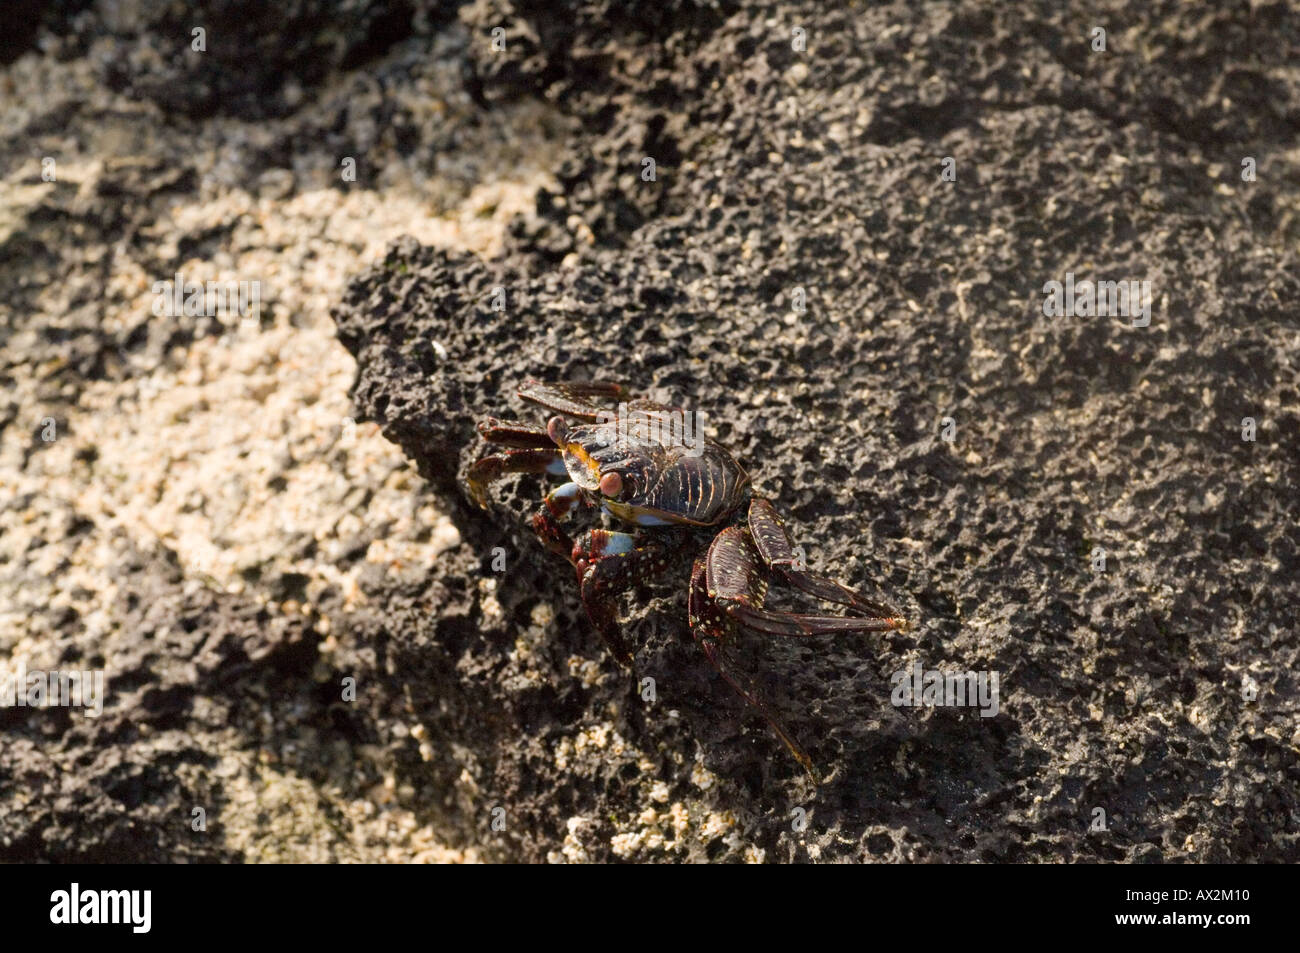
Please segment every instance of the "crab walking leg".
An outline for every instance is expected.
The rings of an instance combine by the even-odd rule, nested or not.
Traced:
[[[559,450],[553,447],[549,449],[536,448],[507,450],[502,453],[483,457],[470,466],[467,479],[471,494],[481,508],[487,508],[487,488],[489,484],[510,473],[541,473],[562,471],[563,461]]]
[[[900,628],[904,622],[895,616],[845,617],[779,612],[763,608],[768,585],[759,564],[759,557],[748,533],[737,525],[725,529],[714,539],[705,558],[706,595],[735,622],[752,630],[772,635],[798,637],[847,632],[885,631]]]
[[[489,417],[477,424],[477,430],[486,442],[503,446],[517,448],[554,448],[554,444],[545,429],[524,423]]]
[[[737,622],[754,631],[772,635],[792,637],[808,637],[816,635],[829,634],[891,631],[901,628],[901,620],[891,619],[825,616],[777,612],[740,603],[726,603],[726,610]]]
[[[527,379],[517,392],[517,396],[560,413],[579,418],[588,422],[594,422],[602,409],[594,400],[617,402],[626,396],[625,388],[615,383],[598,381],[586,382],[544,382]]]
[[[844,605],[874,617],[892,620],[898,623],[885,628],[901,628],[906,624],[900,613],[889,605],[869,600],[858,593],[832,580],[807,572],[797,564],[796,552],[775,509],[769,501],[760,497],[753,497],[748,514],[748,525],[752,539],[761,559],[768,569],[779,574],[791,585],[816,598]]]
[[[766,703],[757,695],[748,679],[738,674],[739,668],[725,649],[725,640],[731,621],[710,597],[707,585],[707,571],[704,559],[696,559],[692,573],[688,600],[689,622],[693,636],[712,666],[730,686],[765,718],[773,730],[816,784],[819,780],[811,759],[791,736]]]
[[[536,534],[546,547],[567,560],[571,559],[574,546],[573,540],[560,524],[576,505],[586,505],[577,483],[568,482],[551,491],[544,499],[542,504],[532,519],[532,525]]]
[[[596,529],[583,534],[573,548],[572,561],[579,576],[582,600],[592,624],[605,640],[612,654],[621,665],[631,666],[634,653],[619,629],[617,619],[617,603],[619,595],[637,582],[662,572],[671,562],[672,549],[662,540],[638,547],[636,538],[632,534]]]

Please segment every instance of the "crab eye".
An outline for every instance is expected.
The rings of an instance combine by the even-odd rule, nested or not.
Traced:
[[[616,472],[608,472],[603,475],[600,480],[599,485],[600,492],[607,497],[615,498],[619,496],[623,489],[623,481],[621,475]]]
[[[559,416],[554,416],[548,421],[547,428],[547,433],[551,440],[558,446],[563,447],[567,439],[568,427],[563,418]]]

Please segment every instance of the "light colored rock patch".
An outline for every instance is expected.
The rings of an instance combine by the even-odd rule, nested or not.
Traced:
[[[304,779],[255,763],[251,756],[241,755],[226,757],[216,770],[229,778],[225,791],[229,799],[218,815],[207,818],[207,832],[194,832],[194,836],[218,836],[252,862],[263,863],[477,863],[480,857],[474,848],[459,850],[446,847],[427,826],[421,827],[410,811],[377,798],[350,797],[338,790],[322,791]]]
[[[381,170],[339,189],[320,186],[337,179],[338,157],[314,153],[315,143],[301,143],[291,169],[275,169],[243,182],[228,151],[271,141],[267,127],[220,118],[187,133],[170,127],[152,107],[101,88],[84,58],[66,64],[26,56],[5,70],[0,130],[10,139],[60,105],[51,88],[102,118],[27,142],[34,155],[0,180],[0,243],[37,224],[42,203],[66,201],[75,216],[96,198],[105,175],[168,176],[178,136],[199,173],[196,189],[175,189],[166,214],[110,253],[61,237],[52,273],[69,276],[41,288],[34,315],[21,315],[0,345],[0,366],[24,367],[10,390],[18,415],[0,443],[0,660],[23,657],[30,665],[54,663],[46,649],[66,607],[93,638],[119,625],[119,595],[108,574],[128,550],[174,552],[188,583],[266,599],[259,583],[286,573],[305,575],[307,601],[324,586],[336,586],[352,604],[361,599],[357,567],[341,572],[334,563],[366,529],[384,528],[365,556],[391,574],[418,573],[460,541],[454,526],[435,506],[410,463],[370,424],[356,422],[348,394],[356,364],[337,339],[328,313],[348,281],[400,236],[489,256],[499,249],[509,219],[530,209],[551,163],[549,113],[537,103],[508,108],[466,127],[455,154],[439,155],[439,175],[401,163],[385,129],[376,129],[360,166]],[[253,860],[472,860],[475,856],[447,850],[407,812],[344,786],[324,790],[229,751],[219,754],[239,803],[212,832]],[[149,365],[136,353],[127,380],[101,380],[62,394],[56,411],[41,384],[56,368],[36,365],[26,356],[42,352],[34,325],[58,326],[73,307],[99,302],[101,327],[124,334],[144,320],[157,331],[154,284],[174,277],[149,270],[148,262],[177,260],[190,244],[203,249],[175,268],[188,280],[257,281],[260,289],[261,324],[226,313],[192,343]],[[453,56],[439,75],[402,94],[420,122],[456,122],[468,109]],[[33,450],[27,438],[52,411],[60,417],[53,440]],[[318,98],[364,96],[347,75]],[[57,157],[58,184],[41,182],[41,155]],[[272,610],[305,611],[291,599]]]

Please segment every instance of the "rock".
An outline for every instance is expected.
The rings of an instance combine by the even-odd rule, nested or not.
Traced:
[[[541,197],[538,220],[517,225],[503,254],[487,261],[405,241],[353,283],[335,314],[342,342],[358,357],[357,405],[412,457],[448,509],[464,545],[432,569],[427,589],[394,591],[354,639],[387,659],[394,684],[367,703],[377,725],[408,707],[434,740],[430,763],[410,756],[402,776],[455,803],[463,829],[493,856],[521,860],[1294,861],[1298,803],[1293,728],[1297,662],[1297,351],[1288,310],[1300,276],[1285,183],[1296,181],[1294,26],[1278,3],[1197,19],[1177,3],[1126,5],[1103,53],[1092,53],[1081,12],[898,5],[851,12],[816,4],[547,4],[491,0],[461,10],[474,37],[506,24],[506,50],[472,47],[486,100],[545,97],[578,120],[554,192]],[[777,503],[814,568],[903,603],[917,622],[908,636],[745,642],[754,677],[830,779],[815,789],[764,724],[714,676],[685,631],[685,573],[626,601],[625,626],[640,648],[631,674],[612,664],[581,611],[571,570],[540,547],[525,524],[543,489],[535,477],[502,483],[487,514],[467,501],[460,479],[478,452],[473,423],[484,415],[544,417],[511,396],[528,378],[610,377],[703,414]],[[1000,711],[893,706],[893,674],[922,668],[999,674]],[[1082,279],[1150,281],[1150,326],[1126,317],[1047,317],[1044,285]],[[1247,182],[1237,172],[1249,154],[1267,171]],[[792,49],[791,27],[806,30],[807,52]],[[1259,423],[1255,442],[1242,440],[1244,417]],[[658,164],[654,182],[639,176],[647,155]],[[655,679],[656,702],[641,699],[645,677]]]
[[[73,708],[0,707],[0,859],[7,861],[302,861],[473,860],[475,849],[449,847],[407,783],[397,784],[385,749],[343,696],[345,678],[379,691],[375,654],[335,653],[353,606],[395,584],[417,585],[424,567],[459,540],[398,450],[356,417],[346,390],[356,372],[327,315],[350,273],[403,233],[487,252],[546,177],[528,156],[545,156],[546,109],[502,107],[499,126],[485,125],[463,84],[465,28],[444,22],[435,37],[407,29],[390,48],[365,51],[358,37],[320,74],[297,69],[303,36],[282,36],[310,6],[335,34],[364,13],[358,3],[285,5],[248,24],[274,22],[263,41],[286,56],[236,72],[140,51],[175,49],[179,38],[155,22],[208,24],[209,53],[224,57],[235,5],[70,3],[47,6],[0,73],[6,99],[0,122],[13,148],[0,157],[0,628],[0,694],[16,671],[99,672],[105,689],[99,718]],[[188,281],[253,280],[263,289],[260,315],[159,313],[154,286],[181,273]],[[196,115],[143,95],[144,83],[109,89],[100,70],[108,63],[139,67],[183,100],[213,76],[232,85],[216,114]],[[286,77],[300,104],[283,116],[269,87],[265,104],[241,98],[234,87]],[[361,160],[352,181],[339,175],[343,155]]]
[[[0,41],[6,142],[0,177],[0,666],[103,668],[109,693],[98,719],[74,709],[0,709],[0,861],[522,860],[527,861],[1290,861],[1296,857],[1297,406],[1296,25],[1281,2],[1205,12],[1159,0],[1106,13],[1106,51],[1093,52],[1091,7],[974,9],[954,2],[841,10],[819,3],[360,0],[151,4],[65,0],[19,7],[20,26]],[[744,640],[746,668],[828,779],[814,788],[763,721],[716,678],[685,630],[685,567],[624,601],[625,627],[639,649],[632,673],[614,666],[580,608],[571,570],[526,529],[542,481],[505,480],[481,513],[462,491],[482,415],[543,416],[511,397],[526,376],[611,378],[701,412],[785,515],[812,568],[902,604],[916,628],[885,637]],[[151,312],[152,284],[181,272],[200,281],[231,275],[267,283],[258,323]],[[1078,280],[1150,281],[1150,320],[1045,313],[1046,286]],[[997,674],[999,711],[895,706],[896,675],[929,671]]]

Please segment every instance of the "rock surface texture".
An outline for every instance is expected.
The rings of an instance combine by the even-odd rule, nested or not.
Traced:
[[[506,51],[474,47],[486,101],[545,97],[580,123],[556,162],[560,191],[539,196],[539,220],[519,223],[502,257],[485,262],[405,242],[351,286],[335,320],[359,363],[358,406],[412,457],[448,506],[465,544],[418,589],[395,594],[358,644],[385,653],[435,742],[437,788],[461,781],[484,821],[497,803],[509,819],[498,846],[509,857],[821,860],[1297,860],[1296,606],[1300,600],[1297,183],[1297,20],[1282,4],[1196,15],[1180,4],[1115,4],[1103,13],[1077,5],[902,4],[846,9],[827,4],[482,4],[471,9],[475,37],[506,25]],[[618,671],[583,618],[571,572],[532,539],[524,521],[542,490],[533,477],[505,487],[486,517],[468,504],[458,481],[476,453],[475,418],[524,413],[511,389],[524,377],[612,377],[702,413],[777,503],[814,567],[901,600],[918,622],[910,635],[746,643],[756,676],[831,778],[815,790],[762,723],[711,672],[685,632],[684,575],[629,599],[626,624],[641,648],[632,674]],[[927,670],[999,673],[1001,711],[891,706],[891,674],[919,663]],[[1081,279],[1150,281],[1150,326],[1118,316],[1045,316],[1043,285]],[[1106,52],[1092,50],[1093,22],[1108,28]],[[657,701],[642,701],[643,677],[655,678]],[[1243,157],[1256,159],[1257,180],[1242,181]],[[1258,422],[1255,442],[1242,440],[1244,417]],[[496,546],[506,553],[507,572],[490,568]]]
[[[762,3],[598,0],[291,3],[253,19],[235,2],[195,3],[220,28],[250,31],[252,68],[150,52],[188,41],[188,16],[70,0],[0,47],[10,83],[83,85],[7,115],[4,129],[32,147],[0,162],[0,373],[11,386],[0,404],[0,569],[9,659],[107,669],[111,696],[102,718],[0,709],[0,859],[473,859],[533,861],[1300,861],[1300,702],[1296,615],[1300,585],[1300,17],[1281,2],[1206,9],[1179,3]],[[916,624],[907,634],[742,641],[747,669],[826,777],[814,786],[758,716],[712,672],[685,625],[688,563],[624,599],[624,626],[639,650],[631,672],[616,666],[584,615],[571,568],[541,547],[527,526],[545,485],[531,475],[497,483],[484,513],[462,488],[484,415],[545,420],[512,392],[524,378],[607,378],[699,413],[777,506],[812,569],[899,604]],[[279,432],[217,439],[215,446],[275,448],[256,475],[266,527],[173,460],[166,476],[123,491],[163,427],[222,406],[224,390],[156,408],[157,382],[203,386],[214,343],[237,349],[230,375],[263,409],[219,412],[219,429],[269,413]],[[149,318],[147,283],[209,261],[237,271],[246,253],[281,295],[259,332],[280,349],[255,383],[232,328]],[[998,710],[892,705],[895,674],[915,667],[998,675]],[[1070,280],[1150,282],[1149,324],[1125,315],[1046,314],[1044,286]],[[367,255],[401,196],[421,196],[435,175],[441,200],[422,214],[460,223],[452,236],[414,215],[405,237]],[[80,187],[43,188],[37,161],[58,139],[87,157]],[[354,411],[275,368],[333,368],[342,359]],[[528,126],[542,173],[488,171]],[[354,280],[322,280],[311,263],[334,246],[352,248]],[[534,198],[517,215],[506,191],[474,204],[474,185],[504,175]],[[310,215],[324,201],[334,224],[303,238],[266,224]],[[330,307],[340,348],[295,352]],[[363,448],[342,441],[342,412],[354,413]],[[205,805],[213,836],[191,831],[192,806]],[[337,181],[343,155],[358,157],[359,182]],[[131,140],[140,160],[95,165]],[[317,507],[286,524],[281,511],[306,498]],[[472,229],[494,219],[509,227],[490,241]],[[71,442],[42,442],[46,415]],[[128,508],[140,492],[175,507]],[[127,412],[127,435],[98,428]]]

